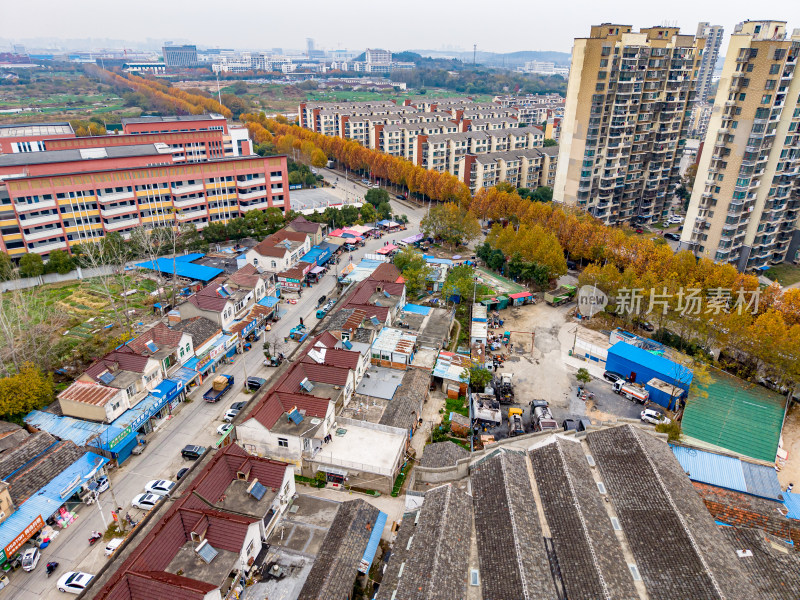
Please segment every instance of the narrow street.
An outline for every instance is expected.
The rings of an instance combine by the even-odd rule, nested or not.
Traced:
[[[174,480],[178,470],[193,464],[181,458],[180,451],[186,444],[212,445],[219,439],[215,429],[223,422],[222,418],[232,403],[254,398],[240,390],[247,376],[258,376],[270,380],[276,369],[264,367],[262,347],[265,338],[263,333],[251,351],[236,356],[233,363],[217,370],[235,376],[236,388],[215,404],[204,402],[201,395],[211,387],[211,377],[191,392],[191,402],[180,404],[175,413],[147,437],[147,445],[141,456],[133,456],[111,474],[111,490],[101,494],[101,505],[106,521],[110,523],[110,511],[115,509],[112,494],[124,514],[128,511],[136,521],[143,516],[143,512],[130,506],[133,497],[143,492],[147,481],[160,478]],[[80,506],[76,522],[65,530],[44,550],[39,564],[33,572],[27,573],[20,570],[10,575],[11,582],[3,598],[17,600],[64,598],[55,586],[59,577],[68,571],[79,570],[96,575],[108,559],[104,555],[105,541],[89,547],[88,540],[93,530],[102,531],[106,529],[97,506]],[[323,295],[330,297],[335,289],[337,270],[331,269],[320,282],[309,288],[305,288],[297,304],[280,303],[280,309],[288,311],[265,335],[276,350],[289,356],[298,342],[283,340],[302,317],[309,331],[318,321],[315,315],[319,298]],[[416,234],[424,211],[393,200],[393,207],[398,214],[406,214],[409,218],[408,230],[402,236]],[[351,253],[353,262],[357,264],[366,253],[373,253],[386,242],[385,238],[367,240],[365,246]],[[58,562],[59,566],[50,578],[46,577],[45,564],[52,561]],[[360,194],[362,200],[367,188],[357,183],[350,194]],[[340,270],[348,263],[350,254],[345,253],[336,267]],[[344,191],[326,189],[334,194]]]

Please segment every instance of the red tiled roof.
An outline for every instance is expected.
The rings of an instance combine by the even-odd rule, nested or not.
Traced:
[[[255,266],[248,263],[242,268],[237,271],[230,276],[227,281],[236,285],[250,289],[257,287],[258,283],[261,279],[261,276]]]
[[[138,353],[146,355],[151,354],[150,350],[146,347],[148,342],[153,342],[159,349],[164,347],[173,348],[177,348],[180,344],[182,333],[171,329],[163,323],[159,322],[158,324],[127,343],[128,346]]]
[[[86,369],[85,374],[98,381],[98,376],[106,371],[124,370],[139,373],[144,373],[149,358],[137,353],[131,347],[124,346],[109,353],[91,365]]]
[[[347,385],[349,370],[332,366],[301,362],[294,364],[288,372],[287,377],[274,388],[278,391],[285,392],[300,392],[300,382],[307,377],[311,382],[342,386]]]
[[[371,296],[379,289],[393,296],[399,296],[403,294],[404,284],[400,283],[390,283],[366,279],[358,284],[348,300],[348,305],[353,304],[368,304]]]
[[[303,216],[299,216],[290,222],[288,226],[294,228],[297,232],[301,232],[313,234],[317,233],[321,227],[321,224],[308,221]]]
[[[219,586],[164,572],[180,548],[191,539],[191,531],[202,529],[209,544],[220,549],[239,553],[250,525],[260,518],[227,512],[223,509],[211,509],[198,495],[211,502],[218,501],[231,482],[237,479],[237,471],[248,471],[263,484],[274,488],[282,483],[287,464],[250,455],[234,443],[217,453],[147,534],[95,596],[96,600],[140,599],[144,598],[199,599]]]
[[[283,258],[290,251],[282,246],[277,247],[270,245],[264,245],[264,242],[261,243],[253,248],[259,254],[263,256],[268,256],[272,257]]]
[[[217,312],[222,312],[229,300],[218,293],[221,283],[215,281],[206,286],[188,298],[189,302],[201,309]]]
[[[391,283],[395,283],[402,280],[401,273],[395,265],[387,262],[379,265],[368,278],[369,280]]]
[[[331,366],[353,370],[357,368],[360,356],[358,352],[341,349],[330,348],[326,349],[316,349],[320,352],[324,352],[323,360],[321,364]],[[306,352],[300,362],[308,364],[320,364]],[[312,345],[308,347],[309,352],[315,349]]]
[[[96,383],[92,383],[77,381],[58,394],[58,398],[65,400],[98,406],[103,406],[114,397],[121,392],[119,389],[107,387]]]
[[[389,307],[376,306],[367,304],[361,304],[347,303],[344,308],[355,309],[359,312],[363,312],[367,320],[374,316],[382,323],[386,323],[389,312]]]
[[[266,395],[251,414],[249,419],[254,419],[269,430],[278,422],[282,415],[287,413],[296,407],[300,410],[304,410],[307,417],[325,418],[330,401],[328,399],[306,394],[283,392],[274,392]]]
[[[339,340],[329,332],[325,331],[317,337],[314,341],[313,345],[317,345],[321,343],[324,347],[329,348],[333,348],[341,340]]]

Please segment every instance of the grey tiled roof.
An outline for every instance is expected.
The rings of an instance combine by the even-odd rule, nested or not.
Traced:
[[[10,493],[13,501],[18,505],[26,500],[84,455],[87,451],[79,447],[70,441],[61,441],[41,455],[32,460],[5,480],[10,486]]]
[[[551,573],[533,493],[524,455],[510,452],[501,452],[473,467],[471,480],[474,499],[474,513],[483,597],[492,600],[518,600],[553,599],[557,597]]]
[[[378,596],[380,600],[390,599],[396,588],[396,597],[406,600],[451,600],[465,597],[468,580],[468,564],[472,526],[472,501],[468,495],[454,487],[446,485],[427,492],[415,527],[413,514],[403,520],[405,545],[400,547],[400,555],[391,557],[391,572],[388,567]],[[405,565],[400,576],[398,562]],[[413,524],[409,528],[406,521]]]
[[[380,420],[380,424],[407,429],[411,426],[413,422],[421,417],[422,405],[428,395],[431,373],[422,369],[410,368],[404,374],[400,385],[396,390],[392,399],[389,403]]]
[[[29,437],[20,445],[16,448],[3,453],[0,459],[0,479],[5,479],[12,473],[43,452],[49,447],[57,442],[56,438],[44,431],[40,431],[33,434]]]
[[[429,468],[437,468],[450,466],[454,466],[457,461],[469,456],[469,451],[449,440],[447,441],[430,444],[424,447],[422,458],[420,459],[419,466]]]
[[[613,530],[610,517],[605,508],[580,442],[559,438],[552,443],[538,447],[529,452],[543,509],[550,531],[565,589],[569,598],[632,598],[638,595],[618,541]]]
[[[731,546],[731,552],[744,551],[742,556],[736,555],[736,561],[757,589],[757,594],[753,596],[753,600],[795,600],[800,597],[800,555],[781,541],[758,529],[746,528],[722,527],[721,532]]]
[[[298,600],[326,600],[350,597],[362,557],[366,549],[374,525],[380,510],[359,499],[345,502],[341,505],[327,533],[306,581],[298,596]]]
[[[589,433],[586,440],[597,463],[602,480],[617,514],[648,593],[667,600],[682,600],[689,598],[751,599],[756,591],[743,574],[714,521],[665,443],[634,427],[628,425]]]

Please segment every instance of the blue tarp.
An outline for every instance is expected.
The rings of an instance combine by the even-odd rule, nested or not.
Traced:
[[[88,452],[54,478],[45,486],[41,488],[17,508],[0,526],[0,548],[5,548],[40,515],[44,521],[57,511],[64,503],[80,486],[88,481],[87,475],[94,475],[98,469],[107,463],[108,459],[93,453]],[[32,531],[31,536],[36,532]]]
[[[210,281],[224,272],[222,269],[214,268],[183,261],[166,258],[159,258],[155,262],[149,261],[137,264],[138,267],[168,274],[175,274],[181,277],[187,278],[204,282]]]
[[[122,429],[129,427],[134,431],[138,430],[151,417],[161,410],[167,402],[166,398],[160,398],[149,394],[147,397],[138,403],[135,407],[128,410],[113,422],[112,426]]]
[[[206,255],[203,253],[191,253],[182,256],[178,256],[174,259],[182,262],[192,262],[199,259],[204,257]]]
[[[691,480],[722,488],[745,493],[773,500],[781,501],[782,495],[781,489],[774,467],[743,461],[738,458],[719,454],[712,452],[676,445],[670,445],[674,455]]]
[[[58,439],[71,441],[79,446],[91,445],[103,448],[113,453],[117,453],[135,438],[135,431],[123,436],[125,429],[111,425],[86,421],[69,417],[58,416],[52,413],[41,411],[33,411],[24,418],[25,423],[35,428],[49,433]],[[117,441],[112,447],[111,441]],[[94,441],[89,439],[98,436]]]
[[[789,492],[783,492],[784,504],[788,511],[786,517],[793,519],[800,519],[800,494]]]
[[[431,309],[432,308],[424,306],[408,303],[402,309],[403,312],[408,312],[408,313],[424,315],[428,315]]]
[[[448,259],[441,258],[437,258],[431,255],[423,255],[424,260],[429,264],[438,264],[451,266],[454,264],[452,260]]]
[[[259,301],[258,304],[265,307],[270,308],[278,304],[280,300],[276,297],[272,296],[267,296]]]
[[[387,514],[381,511],[378,516],[373,526],[368,543],[361,561],[361,566],[359,570],[365,573],[368,573],[375,556],[379,544],[387,519]]]

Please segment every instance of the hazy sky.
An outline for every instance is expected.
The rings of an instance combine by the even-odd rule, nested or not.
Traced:
[[[688,33],[694,33],[698,20],[724,25],[727,37],[736,22],[749,19],[772,19],[788,21],[789,28],[800,27],[800,0],[612,0],[608,3],[595,0],[407,0],[379,1],[331,0],[323,1],[243,0],[228,2],[201,0],[138,0],[132,3],[115,0],[0,0],[0,38],[14,43],[30,38],[108,38],[132,40],[161,39],[188,40],[202,46],[245,48],[304,48],[306,36],[314,38],[318,48],[362,49],[366,47],[383,47],[394,51],[412,48],[440,49],[449,46],[490,51],[547,50],[570,51],[573,38],[587,35],[591,24],[615,22],[638,27],[675,23]]]

